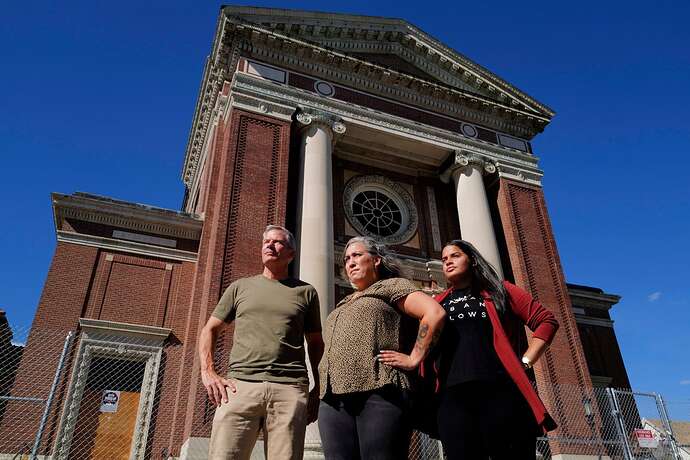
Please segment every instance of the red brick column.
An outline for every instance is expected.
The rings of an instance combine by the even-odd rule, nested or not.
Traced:
[[[204,226],[200,244],[198,261],[184,343],[184,363],[180,369],[178,393],[175,401],[174,430],[171,444],[175,455],[179,454],[179,447],[190,437],[208,437],[214,410],[207,402],[206,392],[200,380],[196,346],[199,331],[210,315],[225,287],[237,278],[254,275],[261,272],[260,243],[263,230],[268,223],[284,224],[287,204],[287,184],[290,138],[290,122],[233,109],[227,123],[222,123],[217,129],[211,158],[208,164]],[[217,366],[221,372],[225,370],[232,330],[228,327],[219,342]]]
[[[498,206],[516,284],[524,288],[555,314],[560,324],[560,328],[553,342],[543,357],[534,367],[540,396],[559,425],[559,429],[552,434],[557,436],[592,437],[592,432],[586,421],[583,403],[587,390],[583,393],[579,388],[591,388],[592,384],[567,290],[565,280],[547,210],[542,188],[504,179],[500,179]],[[553,454],[564,453],[597,454],[602,451],[596,446],[561,445],[553,442],[551,446]]]

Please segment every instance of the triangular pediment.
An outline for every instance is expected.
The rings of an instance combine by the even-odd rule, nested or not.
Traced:
[[[226,17],[244,22],[290,37],[350,56],[421,79],[494,101],[505,106],[548,119],[554,115],[553,111],[491,72],[435,39],[407,21],[401,19],[268,8],[227,6],[222,9]]]

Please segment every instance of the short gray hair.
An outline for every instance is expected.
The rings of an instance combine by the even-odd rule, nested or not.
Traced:
[[[263,233],[262,237],[265,238],[267,233],[271,231],[276,230],[283,232],[286,236],[286,242],[288,246],[292,249],[296,249],[296,242],[293,234],[289,230],[282,226],[276,225],[268,225],[265,229]]]
[[[393,251],[388,248],[385,244],[379,242],[373,238],[366,236],[352,237],[346,244],[343,253],[343,258],[349,246],[353,244],[360,243],[364,245],[365,249],[368,253],[381,259],[381,264],[378,269],[378,273],[379,279],[395,278],[404,276],[404,271],[399,260]],[[344,278],[347,278],[344,264],[343,271]]]

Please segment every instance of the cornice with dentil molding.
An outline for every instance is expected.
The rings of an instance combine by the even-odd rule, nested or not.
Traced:
[[[265,104],[279,104],[284,107],[294,106],[312,110],[319,110],[340,117],[347,122],[352,122],[375,127],[394,133],[402,134],[452,150],[480,156],[497,168],[500,176],[536,185],[540,185],[540,179],[543,174],[537,166],[538,158],[533,155],[514,149],[496,146],[477,140],[465,138],[459,134],[426,125],[422,125],[399,117],[350,104],[339,100],[326,98],[291,87],[281,86],[246,74],[238,73],[233,80],[232,93],[248,95],[257,103],[263,100]]]
[[[390,85],[382,85],[371,80],[376,77],[387,83],[414,83],[416,87],[397,90],[398,96],[411,95],[413,102],[447,110],[449,105],[437,102],[451,94],[459,101],[463,99],[486,107],[493,107],[494,113],[490,115],[466,109],[462,112],[456,108],[455,113],[471,120],[496,126],[499,130],[516,134],[523,137],[530,137],[526,128],[517,124],[500,121],[501,112],[508,113],[544,124],[550,120],[549,109],[546,118],[529,111],[524,112],[513,104],[503,106],[491,100],[482,100],[482,96],[464,93],[352,57],[258,27],[246,24],[237,24],[225,18],[219,21],[212,53],[206,65],[187,146],[182,177],[185,184],[189,187],[196,172],[197,160],[212,118],[210,107],[214,107],[222,84],[235,71],[240,49],[261,55],[261,47],[256,44],[259,38],[263,37],[274,45],[289,49],[290,55],[265,48],[262,54],[276,57],[304,69],[334,77],[344,83],[371,90],[390,90]],[[305,54],[298,51],[307,49],[309,56],[319,56],[323,62],[308,63]],[[339,59],[340,66],[335,69],[322,65]],[[482,68],[468,60],[466,66]],[[342,72],[349,67],[357,72]],[[417,29],[410,27],[412,31],[422,32]],[[435,46],[445,47],[435,42]],[[494,78],[488,72],[489,79]]]
[[[226,6],[223,11],[232,21],[260,25],[274,32],[339,49],[349,46],[362,50],[369,44],[391,44],[400,45],[412,51],[421,58],[421,68],[432,74],[435,68],[460,75],[473,87],[478,88],[483,86],[503,99],[512,99],[511,105],[526,104],[553,117],[554,111],[478,64],[469,59],[409,22],[402,19],[267,8]]]
[[[328,59],[328,49],[318,53],[302,54],[296,53],[294,48],[282,42],[266,44],[258,42],[245,43],[244,51],[252,57],[281,66],[308,73],[330,81],[365,90],[370,93],[398,99],[439,113],[443,113],[469,121],[494,127],[500,131],[530,139],[536,133],[541,131],[548,120],[534,113],[494,101],[478,94],[464,92],[360,60],[348,57],[352,61],[340,59]],[[523,122],[542,123],[539,127],[531,126]]]

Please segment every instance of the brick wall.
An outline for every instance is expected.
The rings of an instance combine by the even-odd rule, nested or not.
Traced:
[[[58,242],[38,306],[12,391],[13,396],[35,397],[45,399],[48,395],[67,331],[76,331],[79,318],[85,307],[92,275],[97,259],[98,249],[90,247],[67,244]],[[5,443],[0,446],[0,452],[14,452],[27,444],[32,443],[43,409],[41,405],[22,402],[11,402],[6,407],[6,414],[0,427],[0,439]],[[51,444],[57,427],[58,417],[55,409],[47,427],[47,433],[50,443],[44,442],[43,447]],[[65,385],[61,385],[56,396],[60,402],[65,394]],[[60,405],[55,403],[54,407],[58,409]],[[21,414],[21,418],[17,418],[15,414]]]
[[[205,219],[192,295],[190,313],[185,331],[183,350],[184,358],[179,376],[180,386],[175,402],[174,426],[177,433],[172,441],[173,453],[178,455],[181,444],[189,437],[208,436],[214,408],[208,405],[206,393],[200,381],[196,344],[200,330],[215,306],[224,288],[237,278],[258,274],[261,270],[260,245],[262,231],[268,223],[284,224],[286,219],[290,126],[288,122],[233,109],[227,121],[217,128],[211,157],[207,161],[207,184],[203,184],[205,200],[203,204]],[[220,336],[216,359],[218,370],[224,372],[232,335],[232,327],[227,327]]]
[[[560,328],[552,344],[534,368],[540,396],[560,426],[555,435],[586,436],[590,435],[586,424],[580,423],[585,419],[584,408],[580,401],[572,402],[572,397],[568,398],[553,384],[588,387],[592,385],[577,327],[572,311],[563,273],[544,198],[542,189],[501,178],[498,196],[498,207],[511,265],[516,284],[524,288],[555,314],[560,324]],[[552,443],[552,453],[596,454],[601,451],[601,446],[562,446]]]

